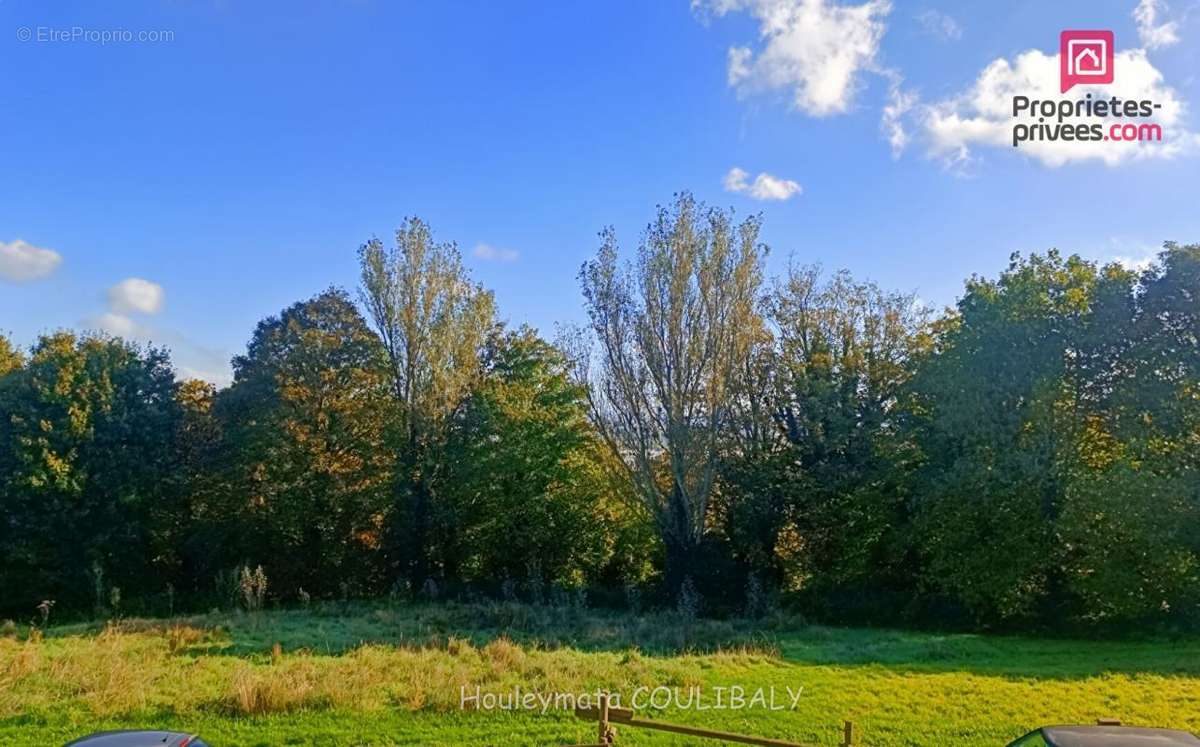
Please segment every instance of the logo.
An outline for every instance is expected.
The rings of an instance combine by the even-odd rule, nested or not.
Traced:
[[[1060,82],[1061,92],[1065,93],[1077,84],[1111,84],[1114,80],[1114,35],[1112,31],[1094,30],[1063,30],[1060,35]]]
[[[1162,127],[1150,120],[1162,108],[1162,104],[1149,99],[1133,100],[1089,92],[1077,99],[1050,99],[1018,94],[1012,96],[1012,146],[1017,147],[1024,143],[1034,144],[1112,142],[1114,147],[1127,143],[1162,142]],[[1076,85],[1101,85],[1114,83],[1114,33],[1106,30],[1065,30],[1060,33],[1060,88],[1063,95]]]

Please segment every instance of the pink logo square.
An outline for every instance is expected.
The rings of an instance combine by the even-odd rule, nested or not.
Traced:
[[[1078,84],[1108,84],[1114,81],[1114,33],[1110,30],[1063,30],[1060,36],[1060,86],[1063,93]]]

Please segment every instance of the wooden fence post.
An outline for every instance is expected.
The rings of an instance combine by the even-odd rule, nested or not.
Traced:
[[[852,721],[844,721],[844,737],[841,747],[853,747],[854,737],[854,727]]]
[[[614,735],[609,723],[609,694],[606,692],[600,695],[599,701],[599,712],[598,745],[612,744]]]

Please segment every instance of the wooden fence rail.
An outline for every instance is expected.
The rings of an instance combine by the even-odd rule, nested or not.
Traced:
[[[608,694],[601,694],[598,708],[577,708],[574,713],[578,718],[598,722],[597,742],[583,745],[573,745],[567,747],[609,747],[615,744],[616,732],[614,724],[721,741],[764,747],[813,747],[808,745],[762,737],[717,731],[670,723],[637,718],[633,709],[611,706]],[[847,720],[843,726],[843,740],[840,747],[854,747],[854,725]]]

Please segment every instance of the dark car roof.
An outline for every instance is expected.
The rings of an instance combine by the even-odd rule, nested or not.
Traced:
[[[1200,739],[1194,735],[1183,731],[1163,729],[1110,726],[1056,726],[1043,728],[1042,732],[1048,743],[1054,747],[1200,747]]]
[[[124,731],[111,731],[94,734],[72,741],[63,747],[178,747],[189,744],[195,744],[191,734],[161,731]]]

